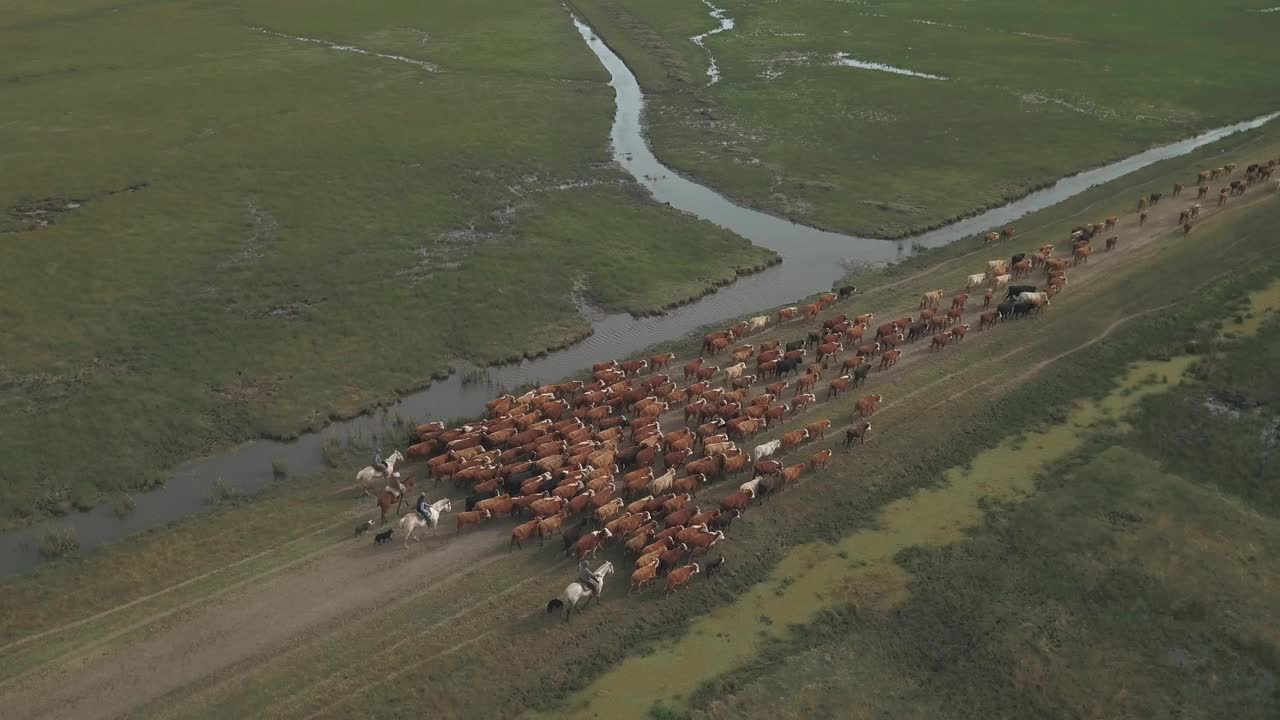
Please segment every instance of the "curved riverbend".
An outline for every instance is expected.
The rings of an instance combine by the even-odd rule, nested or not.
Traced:
[[[585,23],[572,18],[584,40],[610,74],[618,103],[611,134],[614,158],[660,202],[715,223],[780,254],[784,263],[753,275],[662,316],[638,318],[629,315],[587,312],[594,333],[572,347],[519,363],[489,369],[487,381],[464,385],[458,373],[373,414],[335,422],[321,433],[308,433],[292,441],[255,440],[218,456],[185,464],[177,469],[163,488],[134,496],[136,508],[122,519],[105,506],[0,536],[0,575],[27,572],[40,564],[39,543],[47,526],[73,526],[83,549],[88,549],[207,510],[214,483],[220,479],[239,493],[251,494],[273,484],[272,462],[283,463],[293,475],[308,475],[325,469],[321,438],[384,437],[396,416],[426,420],[476,416],[495,393],[495,388],[553,381],[573,374],[601,359],[626,356],[663,341],[681,337],[701,327],[744,315],[744,309],[777,307],[827,289],[843,275],[843,262],[897,262],[920,248],[934,248],[1006,223],[1156,162],[1181,155],[1232,134],[1264,125],[1280,113],[1226,126],[1183,141],[1145,151],[1122,161],[1063,179],[1014,202],[924,234],[892,241],[843,235],[800,225],[739,205],[661,165],[643,135],[644,96],[636,79],[623,62]],[[384,447],[400,446],[402,438],[386,436]]]

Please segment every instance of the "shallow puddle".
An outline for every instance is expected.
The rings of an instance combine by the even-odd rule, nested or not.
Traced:
[[[1266,321],[1280,311],[1280,280],[1265,288],[1254,292],[1249,295],[1250,314],[1241,324],[1230,323],[1225,326],[1224,331],[1232,333],[1235,337],[1251,336],[1255,335]]]
[[[687,634],[645,656],[629,658],[547,717],[592,718],[646,718],[655,701],[678,707],[702,684],[743,664],[755,655],[762,638],[782,636],[789,624],[810,623],[821,610],[854,602],[863,607],[890,608],[908,598],[908,574],[892,561],[897,552],[915,545],[945,545],[963,540],[965,531],[981,523],[983,498],[1019,501],[1033,492],[1033,477],[1043,466],[1063,458],[1080,446],[1088,428],[1116,421],[1142,398],[1179,384],[1196,357],[1183,356],[1167,362],[1135,363],[1117,389],[1101,400],[1079,403],[1063,422],[1044,431],[1009,439],[975,457],[968,466],[947,470],[940,485],[887,505],[879,517],[878,528],[856,532],[837,544],[816,543],[799,546],[789,552],[769,576],[726,607],[719,608],[693,622]]]
[[[861,60],[851,57],[846,53],[841,52],[835,54],[833,62],[838,65],[878,71],[920,78],[935,80],[947,80],[948,78],[942,76],[914,71],[879,63]]]

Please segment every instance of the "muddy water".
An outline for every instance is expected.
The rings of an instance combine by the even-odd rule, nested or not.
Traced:
[[[498,388],[558,380],[602,359],[625,356],[657,343],[681,337],[705,325],[736,318],[753,309],[780,306],[827,289],[843,275],[843,262],[894,262],[920,249],[937,247],[1004,224],[1163,159],[1176,157],[1237,132],[1258,127],[1275,118],[1275,114],[1220,128],[1180,142],[1146,151],[1119,162],[1063,179],[1020,200],[920,236],[893,241],[855,237],[814,229],[732,203],[720,194],[679,175],[658,162],[643,133],[644,98],[634,75],[589,27],[572,19],[587,45],[610,74],[616,97],[616,112],[610,136],[615,159],[660,202],[725,227],[756,244],[778,251],[784,263],[744,279],[661,317],[635,318],[625,314],[588,313],[594,334],[571,348],[521,363],[490,369],[488,383],[463,384],[458,374],[405,397],[384,412],[332,423],[323,433],[338,438],[377,439],[385,448],[403,447],[402,438],[389,435],[389,420],[397,415],[422,420],[476,416]],[[320,433],[308,433],[291,442],[254,441],[212,458],[192,462],[177,469],[162,489],[137,495],[135,510],[119,519],[106,506],[0,536],[0,575],[29,571],[42,561],[37,548],[46,527],[74,527],[82,548],[87,549],[206,510],[214,483],[219,479],[240,493],[254,493],[272,484],[271,462],[282,462],[294,475],[308,475],[325,469]]]
[[[908,598],[908,574],[892,561],[899,550],[918,545],[938,546],[958,542],[983,519],[979,503],[985,498],[1018,502],[1033,493],[1033,476],[1044,466],[1065,457],[1080,446],[1087,431],[1101,420],[1118,420],[1143,397],[1178,385],[1196,357],[1187,355],[1170,361],[1134,364],[1119,387],[1100,401],[1083,403],[1069,413],[1066,421],[1045,431],[1004,442],[978,455],[969,466],[948,469],[939,486],[889,504],[879,516],[876,528],[852,534],[837,544],[818,543],[800,546],[789,552],[767,579],[747,591],[734,602],[695,621],[685,636],[643,657],[631,657],[568,702],[554,714],[556,718],[647,718],[649,709],[657,700],[678,708],[702,683],[739,667],[755,655],[763,638],[783,636],[789,624],[811,623],[820,611],[854,602],[861,607],[891,608]]]

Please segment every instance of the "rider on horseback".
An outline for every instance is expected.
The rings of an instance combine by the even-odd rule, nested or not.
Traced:
[[[392,475],[387,464],[382,456],[381,448],[377,448],[374,453],[372,467],[383,477],[387,479],[389,488],[397,498],[404,494],[405,488],[399,477]]]
[[[585,557],[580,560],[578,568],[578,582],[582,585],[594,596],[598,597],[599,590],[598,581],[595,575],[590,568],[587,560]]]
[[[424,522],[429,522],[429,511],[431,507],[430,503],[428,502],[426,492],[420,494],[415,507],[417,514],[421,517]]]

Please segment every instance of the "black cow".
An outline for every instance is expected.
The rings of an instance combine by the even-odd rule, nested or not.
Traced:
[[[734,519],[741,516],[741,511],[734,509],[726,513],[721,513],[711,520],[708,528],[712,531],[724,531],[729,529]]]
[[[1005,301],[1016,297],[1023,292],[1036,292],[1037,288],[1033,285],[1018,285],[1016,286],[1010,286],[1007,291],[1005,298]]]
[[[872,365],[869,363],[864,363],[856,367],[852,376],[853,383],[852,384],[854,388],[861,384],[864,383],[871,369]]]
[[[795,350],[805,348],[805,340],[794,340],[796,341],[791,341],[786,344],[785,349],[787,352]]]
[[[1011,300],[998,304],[997,308],[997,312],[1002,320],[1011,316],[1013,312],[1015,304]]]
[[[570,528],[562,531],[562,540],[565,552],[568,553],[573,546],[582,536],[586,530],[587,520],[582,520]]]
[[[809,330],[806,342],[806,347],[819,345],[822,340],[822,332],[817,330]]]
[[[927,321],[918,321],[912,323],[908,328],[906,339],[907,343],[912,343],[924,336],[928,332],[929,324]]]
[[[1163,193],[1156,192],[1149,195],[1149,204],[1152,206],[1157,205],[1163,195]]]
[[[856,291],[856,286],[852,285],[846,285],[838,288],[837,293],[839,298],[842,299],[853,295]]]
[[[1009,263],[1010,269],[1019,262],[1026,258],[1026,253],[1018,253],[1020,254],[1013,255]]]
[[[476,504],[480,501],[496,496],[496,492],[490,492],[488,493],[478,493],[467,496],[465,500],[465,507],[468,512],[473,510]],[[517,485],[517,494],[519,489]]]
[[[774,374],[775,378],[785,377],[794,371],[798,374],[798,369],[802,361],[799,357],[794,359],[785,359],[779,360],[774,370]]]
[[[1029,315],[1034,308],[1038,310],[1038,306],[1030,302],[1016,302],[1013,307],[1013,318],[1015,319]]]

